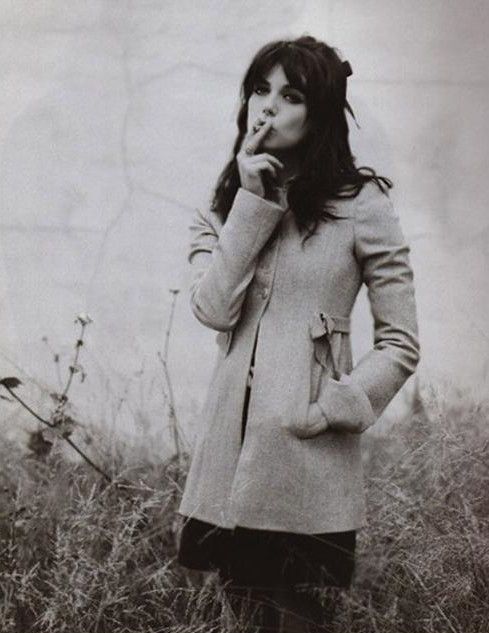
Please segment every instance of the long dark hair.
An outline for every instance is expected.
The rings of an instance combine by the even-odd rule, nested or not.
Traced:
[[[236,158],[247,130],[248,100],[258,82],[262,80],[275,65],[281,64],[290,84],[305,93],[308,120],[312,123],[307,134],[297,147],[301,166],[300,172],[288,189],[287,200],[300,232],[310,228],[305,240],[314,233],[319,221],[338,218],[329,211],[328,199],[355,198],[366,182],[373,180],[385,194],[382,184],[391,189],[394,184],[387,178],[379,175],[370,167],[356,167],[348,139],[349,132],[345,109],[355,118],[353,111],[346,98],[347,70],[349,64],[341,60],[336,49],[310,36],[302,36],[296,39],[274,41],[264,46],[257,52],[244,76],[241,87],[241,105],[237,119],[239,132],[234,144],[232,156],[220,175],[215,188],[211,208],[225,222],[240,184]]]

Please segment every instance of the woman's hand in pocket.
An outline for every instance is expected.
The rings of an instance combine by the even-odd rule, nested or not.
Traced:
[[[328,422],[325,418],[320,408],[316,402],[313,402],[309,404],[305,420],[300,420],[294,423],[289,422],[287,425],[287,429],[298,438],[303,439],[311,438],[325,432],[328,428]]]
[[[361,433],[371,426],[377,420],[367,395],[360,386],[351,381],[350,376],[342,374],[339,381],[330,377],[319,396],[317,403],[322,412],[330,430],[354,433]]]
[[[375,422],[376,418],[367,395],[360,387],[351,381],[348,375],[342,374],[339,381],[329,377],[325,386],[321,392],[317,401],[309,403],[305,419],[294,421],[287,421],[286,428],[297,437],[301,439],[308,439],[330,431],[354,433],[361,433],[371,426]]]

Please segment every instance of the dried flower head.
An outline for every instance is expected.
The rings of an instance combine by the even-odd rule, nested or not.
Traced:
[[[80,324],[85,326],[93,322],[93,321],[90,316],[86,313],[83,312],[78,314],[75,320],[75,323],[80,323]]]
[[[1,385],[8,389],[13,389],[18,387],[19,385],[23,384],[18,378],[14,377],[6,377],[1,379],[0,380],[0,385]]]

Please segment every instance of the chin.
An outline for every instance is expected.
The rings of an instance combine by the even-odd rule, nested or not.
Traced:
[[[266,148],[270,150],[287,150],[292,148],[296,145],[294,144],[282,143],[273,139],[268,139],[270,140],[264,140],[262,144],[263,148]]]

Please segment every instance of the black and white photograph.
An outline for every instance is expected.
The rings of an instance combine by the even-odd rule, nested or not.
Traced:
[[[489,218],[487,211],[489,148],[489,4],[483,0],[247,0],[85,0],[0,1],[0,633],[488,633],[489,611]]]

